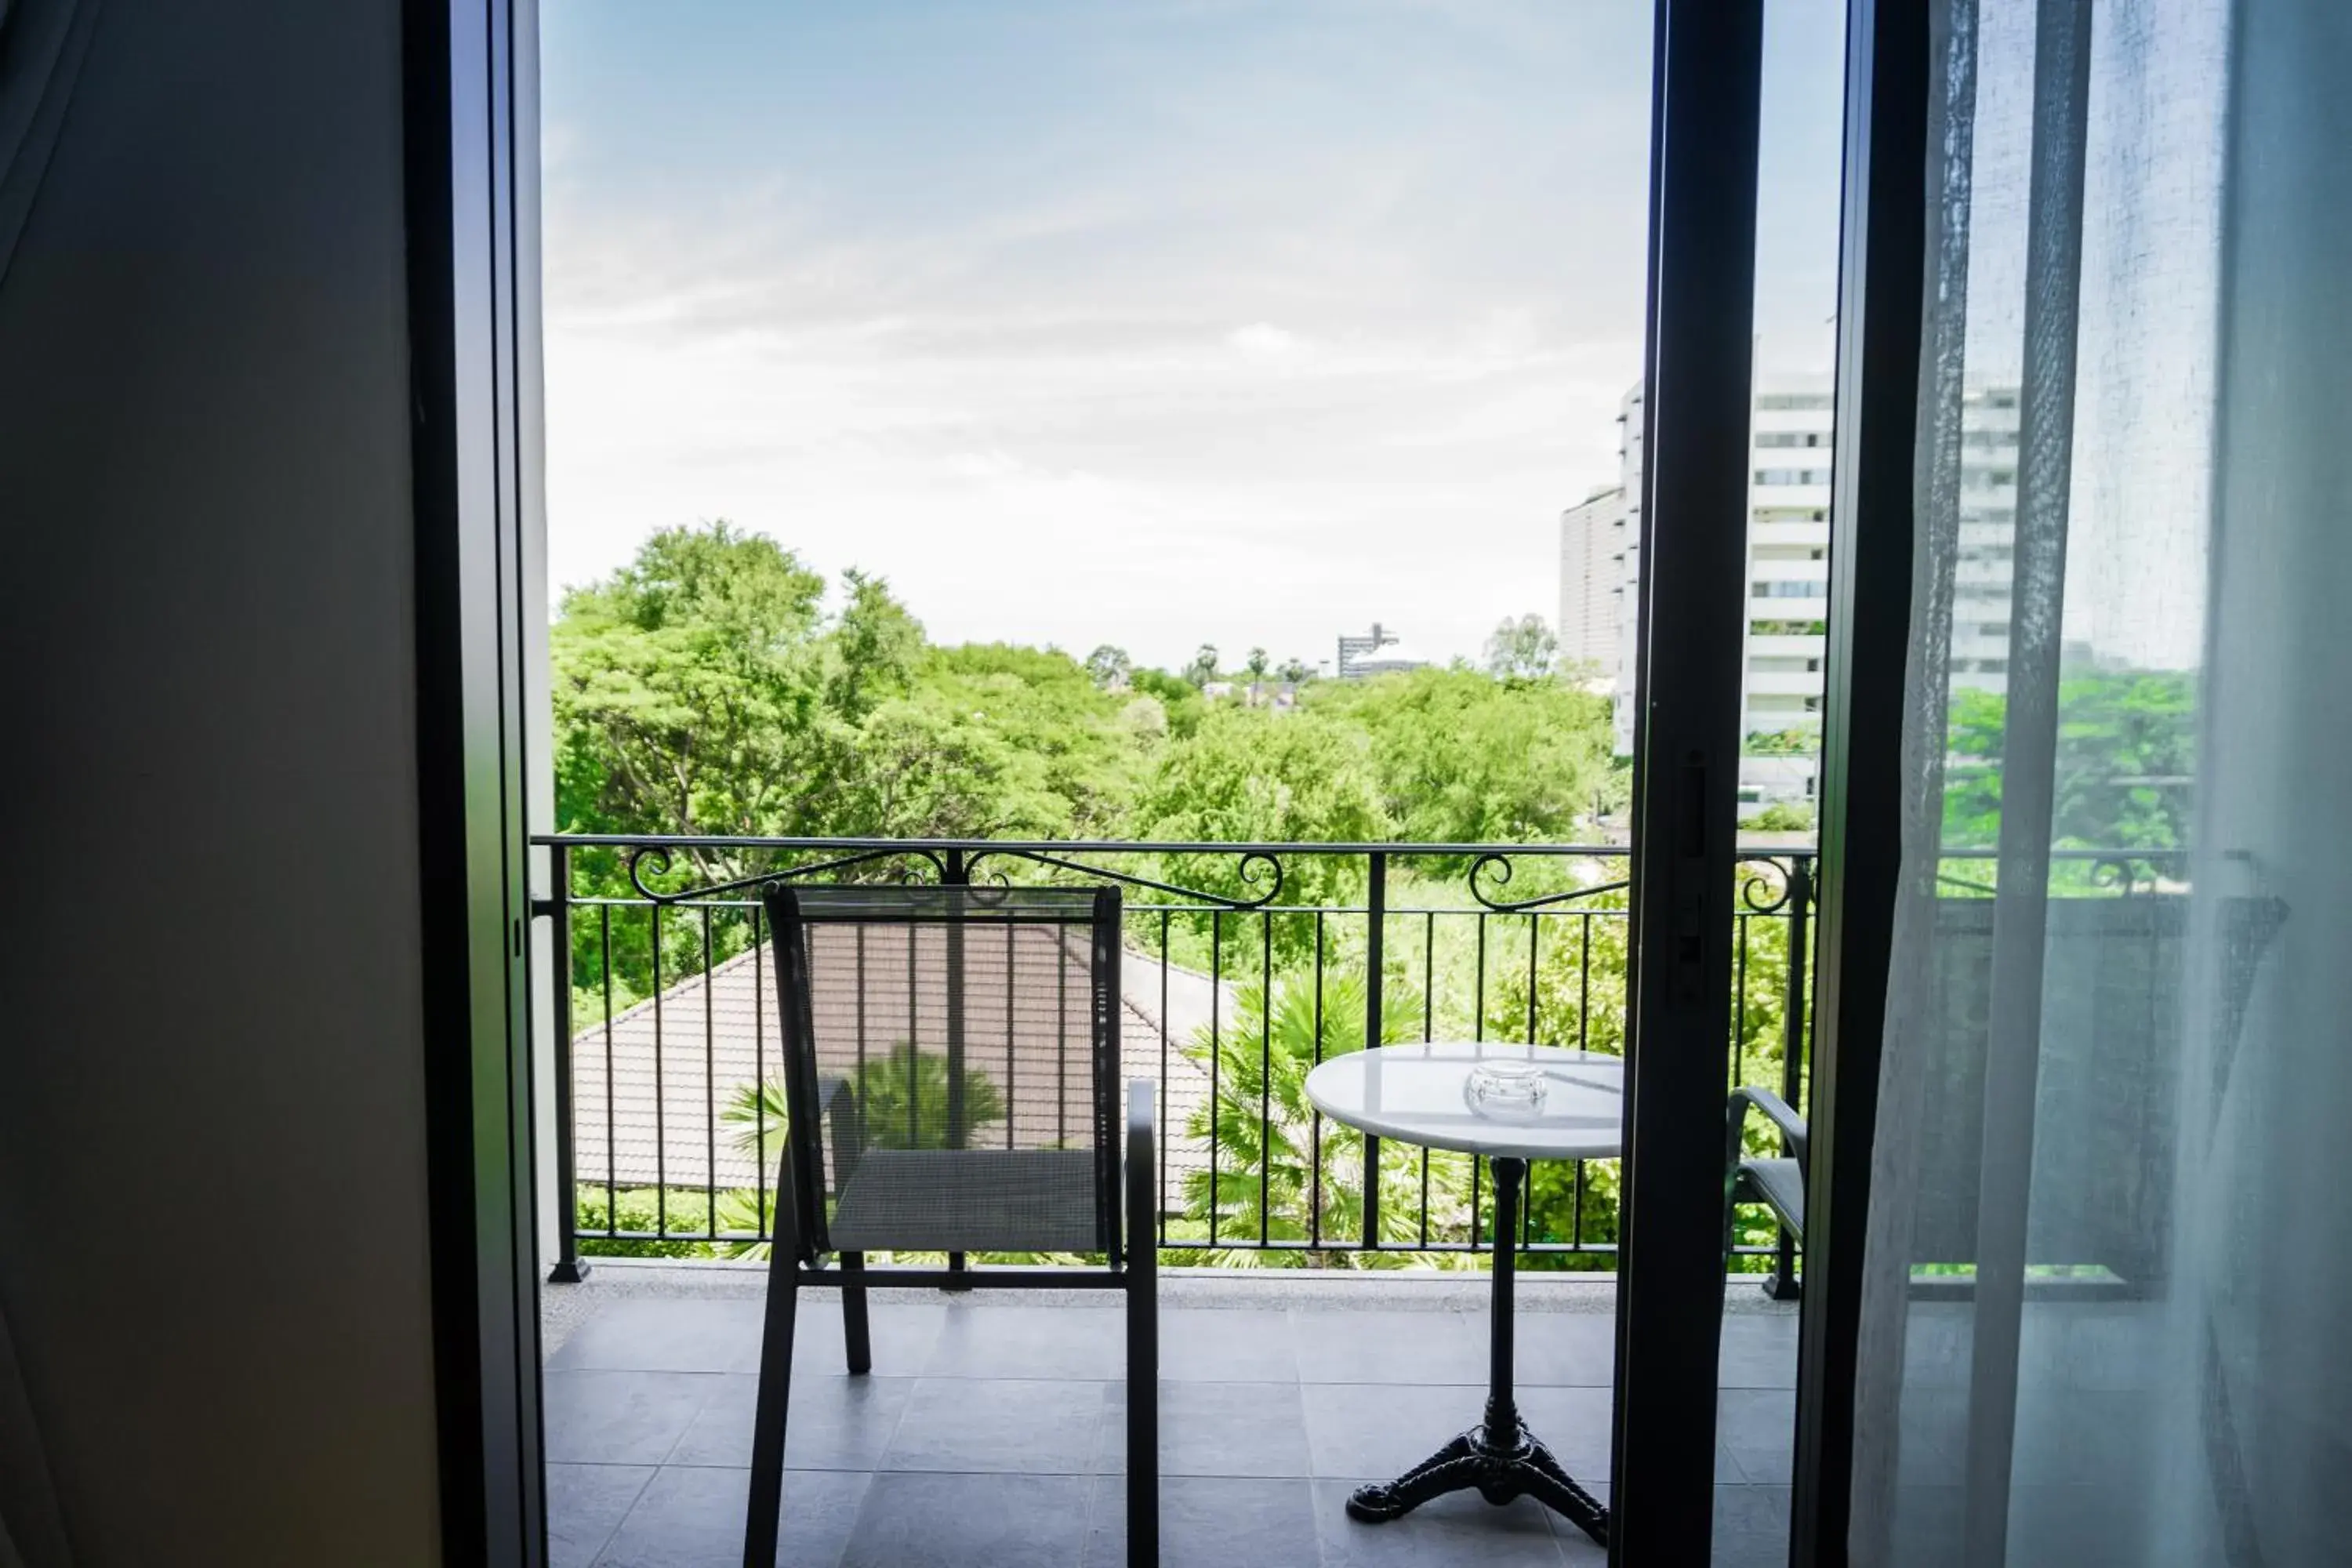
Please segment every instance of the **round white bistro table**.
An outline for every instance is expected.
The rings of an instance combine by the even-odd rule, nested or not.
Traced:
[[[1323,1114],[1368,1134],[1489,1158],[1496,1181],[1490,1388],[1482,1420],[1394,1481],[1359,1488],[1346,1505],[1350,1516],[1371,1523],[1391,1520],[1440,1495],[1473,1488],[1496,1506],[1528,1494],[1560,1513],[1605,1546],[1608,1511],[1568,1474],[1520,1417],[1513,1397],[1513,1287],[1518,1213],[1528,1159],[1614,1158],[1622,1149],[1623,1065],[1620,1058],[1492,1040],[1400,1045],[1350,1053],[1317,1065],[1305,1082],[1307,1098]],[[1466,1093],[1472,1071],[1482,1060],[1535,1064],[1547,1087],[1542,1110],[1530,1120],[1505,1120],[1478,1113]]]

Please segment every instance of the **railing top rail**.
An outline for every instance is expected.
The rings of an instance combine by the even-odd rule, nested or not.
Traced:
[[[1215,855],[1258,854],[1449,857],[1507,854],[1527,855],[1622,857],[1630,853],[1630,846],[1538,841],[1449,843],[1401,841],[1333,842],[1304,841],[1163,841],[1131,839],[1046,839],[867,837],[774,837],[730,836],[592,834],[563,833],[530,835],[530,843],[541,847],[836,851],[991,852],[1063,854],[1170,853]],[[1737,853],[1747,858],[1816,857],[1814,846],[1743,845]]]

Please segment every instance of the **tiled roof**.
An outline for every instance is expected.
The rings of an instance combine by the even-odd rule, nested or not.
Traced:
[[[781,1077],[781,1036],[771,953],[757,947],[687,980],[576,1035],[572,1042],[576,1174],[579,1183],[594,1185],[747,1188],[760,1183],[758,1151],[737,1143],[744,1125],[724,1120],[726,1107],[745,1086]],[[1157,963],[1129,954],[1121,1016],[1122,1079],[1160,1080],[1163,1053],[1167,1068],[1160,1125],[1168,1171],[1166,1204],[1179,1205],[1182,1173],[1206,1167],[1205,1148],[1183,1133],[1193,1113],[1208,1098],[1207,1074],[1183,1052],[1195,1030],[1183,1007],[1172,1005],[1166,1035],[1157,1016],[1161,986]],[[1171,970],[1170,975],[1206,997],[1208,980]],[[1072,984],[1084,992],[1084,955],[1072,954]],[[776,1150],[765,1157],[772,1182]]]

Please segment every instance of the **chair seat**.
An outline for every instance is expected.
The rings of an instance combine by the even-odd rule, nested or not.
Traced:
[[[1739,1168],[1741,1183],[1759,1199],[1771,1206],[1786,1223],[1790,1230],[1801,1237],[1803,1231],[1805,1202],[1803,1174],[1801,1163],[1793,1158],[1771,1158],[1743,1161]]]
[[[826,1233],[835,1251],[1092,1252],[1104,1249],[1097,1222],[1101,1204],[1097,1157],[1092,1152],[989,1150],[899,1151],[868,1149],[860,1154],[849,1177],[839,1187]]]

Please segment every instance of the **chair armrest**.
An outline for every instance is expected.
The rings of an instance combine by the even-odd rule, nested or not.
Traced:
[[[1752,1107],[1772,1122],[1788,1140],[1793,1155],[1801,1162],[1807,1158],[1808,1123],[1770,1089],[1747,1086],[1733,1091],[1728,1101],[1727,1144],[1727,1172],[1736,1170],[1743,1155],[1743,1131],[1747,1110]]]
[[[1149,1079],[1137,1079],[1127,1085],[1126,1210],[1126,1256],[1129,1268],[1150,1271],[1157,1261],[1157,1165],[1154,1103],[1157,1087]]]

